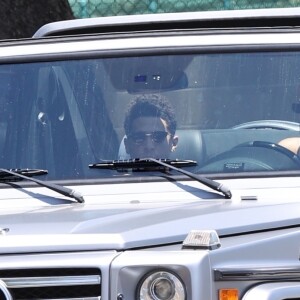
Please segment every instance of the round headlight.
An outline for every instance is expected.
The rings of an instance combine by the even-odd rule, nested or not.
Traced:
[[[138,295],[138,299],[145,300],[184,300],[186,296],[185,293],[185,289],[183,284],[181,280],[174,274],[170,272],[164,271],[154,272],[145,277],[141,282],[139,286]]]

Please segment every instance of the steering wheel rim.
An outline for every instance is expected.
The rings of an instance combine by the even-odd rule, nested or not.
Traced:
[[[252,142],[245,143],[237,146],[234,148],[241,147],[260,147],[274,150],[286,156],[290,159],[296,164],[300,167],[300,160],[299,156],[290,150],[276,143],[265,141],[250,141]]]
[[[300,123],[287,121],[277,120],[259,120],[257,121],[253,121],[236,125],[231,128],[234,129],[263,129],[270,128],[272,129],[283,130],[300,131]]]
[[[204,172],[215,173],[226,172],[224,173],[241,172],[275,171],[281,171],[300,170],[300,157],[293,152],[286,148],[273,142],[263,141],[252,141],[240,144],[212,158],[200,167],[197,171],[199,173]],[[273,158],[272,152],[277,153],[277,157]],[[268,154],[267,152],[263,152],[263,148],[267,151],[272,151]]]

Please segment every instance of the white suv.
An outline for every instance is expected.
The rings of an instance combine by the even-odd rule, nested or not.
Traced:
[[[271,9],[113,17],[66,21],[45,25],[30,39],[0,43],[0,263],[0,299],[16,299],[187,300],[283,300],[300,299],[300,159],[297,153],[300,141],[300,9]]]

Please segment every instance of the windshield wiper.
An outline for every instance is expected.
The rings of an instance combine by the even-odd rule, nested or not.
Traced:
[[[49,174],[47,170],[39,169],[30,169],[26,168],[28,169],[3,169],[6,171],[1,171],[0,169],[0,182],[9,181],[13,181],[13,180],[17,181],[20,180],[24,180],[18,175],[24,175],[29,177],[43,175]],[[10,171],[10,173],[7,172]],[[17,175],[14,174],[17,173]]]
[[[185,170],[179,169],[179,167],[196,166],[197,162],[189,160],[176,160],[162,159],[146,158],[144,159],[116,160],[109,161],[105,161],[95,164],[89,165],[90,168],[109,169],[114,169],[119,170],[132,168],[130,169],[135,170],[147,170],[147,168],[150,170],[157,169],[155,170],[167,169],[171,169],[183,174],[211,188],[216,191],[220,192],[228,199],[232,198],[232,194],[228,187],[218,182]]]
[[[89,168],[107,169],[120,170],[132,169],[136,171],[144,171],[151,170],[149,171],[158,170],[165,170],[165,166],[156,162],[152,159],[130,159],[126,160],[104,160],[98,163],[93,164],[89,165]],[[170,166],[175,166],[178,168],[196,166],[197,162],[192,160],[164,159],[160,159],[159,161],[164,163]]]
[[[32,176],[36,176],[43,175],[47,174],[49,172],[46,170],[34,169],[6,169],[0,168],[0,182],[3,181],[13,181],[17,179],[23,179],[31,181],[36,183],[41,186],[48,188],[56,192],[68,197],[73,198],[79,202],[80,203],[84,203],[84,199],[82,195],[80,193],[69,188],[52,183],[46,182],[33,178],[32,177]]]

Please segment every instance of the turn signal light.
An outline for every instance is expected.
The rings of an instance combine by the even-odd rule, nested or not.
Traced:
[[[220,289],[219,292],[219,300],[238,300],[238,290],[236,289]]]

